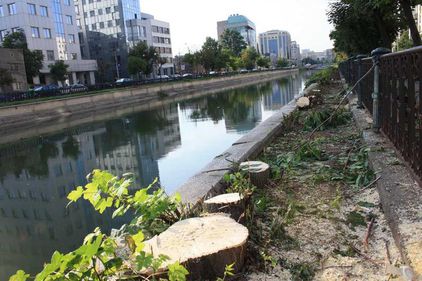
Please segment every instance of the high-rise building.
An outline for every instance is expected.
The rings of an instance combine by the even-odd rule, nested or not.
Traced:
[[[299,44],[295,41],[292,41],[291,44],[291,60],[294,61],[299,61],[301,59],[300,52],[300,48]]]
[[[274,56],[280,58],[291,59],[291,37],[289,32],[285,31],[276,30],[272,30],[259,34],[259,42],[261,54],[271,57]]]
[[[74,1],[68,0],[62,1],[56,0],[46,1],[36,0],[29,2],[25,0],[5,0],[0,2],[0,41],[3,41],[5,35],[11,32],[23,31],[26,37],[29,50],[40,50],[44,56],[44,63],[39,76],[34,77],[34,84],[47,84],[53,81],[49,75],[50,71],[48,66],[58,60],[62,60],[68,65],[69,79],[69,83],[73,83],[80,82],[88,84],[95,84],[94,72],[98,69],[95,60],[82,60],[78,35],[78,30],[75,19],[76,19]]]
[[[131,19],[136,19],[140,17],[140,4],[139,0],[105,0],[101,1],[87,0],[74,0],[75,4],[77,19],[76,19],[79,30],[79,36],[81,43],[81,48],[82,56],[86,58],[96,59],[98,63],[98,77],[101,82],[106,81],[112,81],[117,78],[128,76],[127,67],[128,47],[128,38],[126,22]]]
[[[161,59],[164,59],[164,64],[154,71],[162,75],[174,75],[174,67],[171,41],[170,28],[170,24],[167,22],[155,19],[153,15],[141,13],[141,18],[128,20],[126,24],[127,25],[129,46],[133,46],[142,41],[155,48]]]
[[[257,48],[256,35],[256,27],[254,23],[246,17],[242,15],[236,14],[229,16],[227,20],[217,22],[217,28],[218,38],[220,39],[222,35],[226,29],[235,30],[241,34],[248,46],[252,47]]]

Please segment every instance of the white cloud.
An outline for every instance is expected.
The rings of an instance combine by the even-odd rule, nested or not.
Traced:
[[[285,30],[289,31],[293,40],[297,41],[302,49],[306,48],[321,51],[332,47],[332,43],[329,38],[329,33],[332,28],[327,21],[326,12],[328,8],[329,0],[263,0],[259,1],[249,0],[211,0],[207,1],[201,0],[141,0],[141,11],[155,15],[156,19],[170,22],[172,40],[173,54],[184,53],[189,49],[194,50],[199,49],[207,36],[217,38],[217,21],[224,20],[231,14],[243,14],[255,23],[257,28],[257,33],[263,32],[274,29]]]

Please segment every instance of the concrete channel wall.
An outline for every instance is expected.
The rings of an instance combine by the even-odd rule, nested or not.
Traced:
[[[316,88],[318,84],[313,84],[307,88],[292,101],[283,107],[277,112],[234,143],[224,152],[216,157],[198,173],[189,179],[187,182],[177,189],[185,203],[197,204],[201,200],[223,193],[224,184],[223,179],[224,174],[231,171],[233,167],[233,163],[239,163],[244,161],[251,160],[259,154],[272,140],[276,136],[282,132],[283,128],[284,122],[289,115],[297,109],[296,100],[299,96],[306,95]]]
[[[38,135],[51,133],[63,129],[81,125],[88,123],[104,121],[140,111],[153,109],[172,103],[196,97],[204,96],[218,92],[268,81],[298,73],[297,69],[251,73],[227,77],[223,77],[205,80],[163,84],[156,86],[143,86],[124,89],[115,92],[65,98],[13,106],[0,107],[0,143],[7,143],[20,139]]]

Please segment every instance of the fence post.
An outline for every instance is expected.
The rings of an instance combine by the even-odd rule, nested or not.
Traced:
[[[358,71],[357,80],[359,80],[362,76],[362,59],[368,57],[364,55],[357,55],[356,58],[358,65]],[[357,86],[357,96],[358,98],[357,103],[357,107],[359,108],[363,108],[362,95],[362,90],[361,81]]]
[[[374,90],[372,94],[373,104],[373,123],[372,127],[375,132],[379,132],[380,128],[381,128],[380,107],[380,101],[379,103],[380,98],[379,85],[379,72],[380,56],[391,52],[389,49],[385,48],[377,48],[371,52],[371,54],[374,66]]]

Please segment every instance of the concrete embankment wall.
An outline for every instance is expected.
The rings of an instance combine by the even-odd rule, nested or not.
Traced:
[[[59,130],[92,122],[102,121],[145,110],[154,109],[175,102],[195,97],[199,97],[226,90],[237,88],[288,76],[298,73],[298,69],[252,73],[227,77],[222,77],[206,80],[200,80],[185,82],[171,83],[153,86],[142,86],[119,90],[115,92],[65,98],[6,107],[0,108],[0,143],[5,143],[32,136],[54,132]]]
[[[238,163],[252,159],[258,155],[283,129],[285,119],[297,108],[296,99],[281,108],[281,109],[237,141],[229,148],[224,152],[216,157],[198,173],[192,177],[184,184],[176,190],[181,194],[183,202],[195,204],[201,200],[210,197],[223,193],[224,184],[223,179],[224,174],[231,171],[233,167],[233,162]],[[313,84],[297,96],[306,95],[316,88],[318,84]]]

